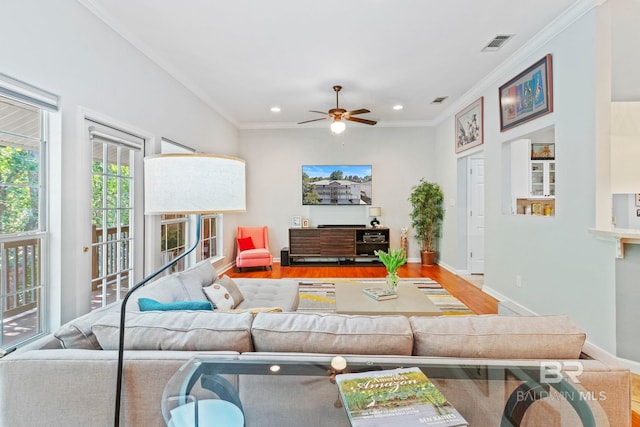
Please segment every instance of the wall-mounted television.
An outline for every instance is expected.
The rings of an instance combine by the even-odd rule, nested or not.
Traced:
[[[302,165],[302,205],[371,205],[372,187],[372,165]]]

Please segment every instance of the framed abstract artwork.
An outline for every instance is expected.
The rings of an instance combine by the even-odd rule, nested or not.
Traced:
[[[455,136],[456,140],[455,145],[455,152],[458,153],[479,145],[483,144],[484,139],[483,96],[455,115]]]
[[[549,54],[510,80],[499,88],[500,120],[500,130],[505,131],[528,121],[549,113],[553,112],[552,71],[552,56]]]

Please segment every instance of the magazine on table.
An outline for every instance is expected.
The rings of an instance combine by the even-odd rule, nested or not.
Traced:
[[[381,287],[369,287],[363,289],[363,293],[373,299],[378,301],[390,299],[398,298],[397,294],[392,292],[385,288]]]
[[[353,427],[393,426],[412,427],[448,427],[469,426],[467,422],[438,389],[418,367],[355,373],[340,374],[336,375],[336,383],[343,403]]]

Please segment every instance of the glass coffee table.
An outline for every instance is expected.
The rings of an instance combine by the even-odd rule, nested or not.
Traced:
[[[510,427],[519,426],[526,418],[526,425],[600,427],[609,425],[604,411],[592,394],[585,390],[569,376],[547,371],[544,362],[495,363],[477,359],[452,360],[436,358],[392,356],[344,356],[293,354],[245,353],[237,359],[222,358],[214,354],[196,356],[183,365],[165,387],[161,406],[164,420],[171,427],[203,427],[223,425],[229,427],[308,426],[351,426],[346,411],[342,406],[334,376],[339,373],[383,370],[404,367],[419,367],[452,404],[472,426],[491,426]]]

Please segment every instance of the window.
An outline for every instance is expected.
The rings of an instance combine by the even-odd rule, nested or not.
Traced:
[[[174,259],[181,254],[185,252],[186,248],[187,232],[188,219],[186,215],[174,215],[164,214],[161,220],[161,245],[162,263],[165,264]],[[181,271],[185,269],[185,260],[183,259],[169,269],[167,274],[177,271]]]
[[[213,214],[211,215],[203,215],[201,218],[201,230],[200,253],[200,259],[209,259],[218,257],[222,252],[221,244],[222,240],[218,235],[219,232],[218,227],[218,223],[221,222],[222,214]]]
[[[46,148],[47,144],[49,111],[56,111],[58,100],[56,96],[0,74],[0,315],[2,319],[0,339],[0,348],[10,348],[45,333],[45,309],[47,305],[47,291],[48,277],[45,269],[47,257],[47,244],[46,198],[47,192],[45,168],[47,161]]]

